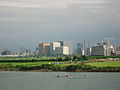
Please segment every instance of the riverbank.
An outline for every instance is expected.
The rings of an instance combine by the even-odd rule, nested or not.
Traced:
[[[109,59],[84,59],[84,60],[82,59],[78,60],[80,59],[75,59],[75,58],[71,60],[71,59],[67,57],[67,60],[66,58],[62,59],[64,58],[10,58],[6,57],[6,58],[1,57],[0,62],[0,71],[30,71],[47,72],[120,72],[120,59],[114,59],[116,58],[112,59],[108,58]],[[79,58],[78,56],[77,58]]]
[[[49,64],[44,64],[37,66],[29,66],[19,65],[13,66],[9,64],[7,65],[0,66],[0,71],[31,71],[46,72],[120,72],[120,67],[112,67],[108,66],[104,67],[99,67],[87,65],[72,65],[68,64],[64,65],[64,64],[59,65]]]

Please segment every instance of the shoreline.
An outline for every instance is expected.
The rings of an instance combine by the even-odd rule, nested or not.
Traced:
[[[34,66],[30,65],[30,66],[25,65],[27,66],[23,65],[18,65],[14,66],[14,65],[9,64],[7,65],[3,65],[0,67],[0,71],[21,71],[30,72],[28,71],[33,72],[34,70],[34,72],[38,71],[36,72],[120,72],[120,67],[112,67],[108,66],[104,67],[99,67],[87,65],[77,65],[79,64],[73,65],[75,64],[71,65],[59,65],[49,64],[45,64]]]
[[[102,73],[107,72],[111,72],[120,73],[120,71],[55,71],[47,70],[49,71],[43,70],[25,70],[27,71],[23,70],[0,70],[0,72],[104,72]]]

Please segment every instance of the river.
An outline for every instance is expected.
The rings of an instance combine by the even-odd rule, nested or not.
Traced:
[[[5,71],[7,72],[0,72],[0,90],[120,90],[120,73],[115,73],[107,72],[103,73],[99,72],[95,73],[97,72],[9,72]],[[68,77],[64,77],[66,74],[71,75],[72,75],[72,79],[71,79]],[[60,77],[57,77],[57,75],[60,75]]]

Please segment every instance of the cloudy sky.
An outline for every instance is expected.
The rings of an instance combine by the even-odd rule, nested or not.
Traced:
[[[77,42],[81,42],[84,40],[89,40],[93,43],[98,42],[104,39],[109,39],[116,44],[120,44],[120,0],[0,0],[0,50],[4,50],[5,48],[9,48],[15,50],[16,50],[22,47],[27,47],[31,49],[33,49],[39,44],[37,43],[45,42],[61,40],[64,40]]]

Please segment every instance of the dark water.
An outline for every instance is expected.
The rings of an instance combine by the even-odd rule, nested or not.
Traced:
[[[120,90],[120,73],[87,73],[75,72],[77,73],[69,72],[70,73],[66,72],[0,72],[0,90]],[[72,75],[73,78],[71,79],[68,77],[62,77],[66,75],[66,74],[71,75]],[[58,79],[57,75],[59,74],[61,75]]]

